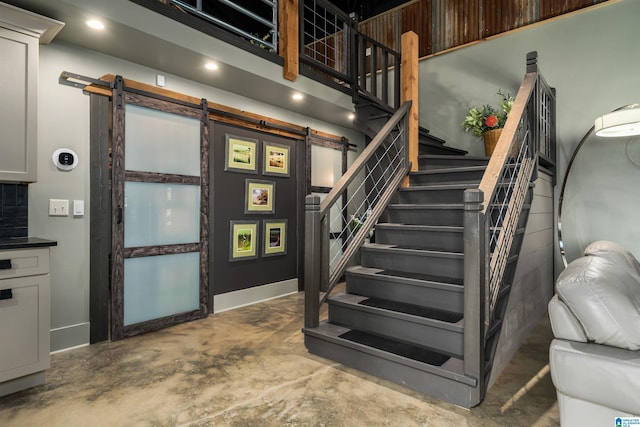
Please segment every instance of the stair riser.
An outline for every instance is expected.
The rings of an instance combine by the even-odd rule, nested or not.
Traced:
[[[461,232],[433,231],[422,231],[413,229],[391,228],[376,228],[375,233],[375,239],[376,243],[387,244],[412,248],[436,250],[451,252],[463,252],[463,236]]]
[[[468,408],[475,406],[481,401],[477,388],[441,376],[370,354],[313,336],[305,335],[305,346],[311,353],[342,364],[428,395]]]
[[[415,209],[393,208],[386,209],[385,218],[386,222],[403,224],[418,225],[433,225],[456,226],[462,226],[463,222],[463,211],[460,209]]]
[[[390,279],[371,279],[357,275],[350,275],[347,271],[346,276],[346,292],[352,294],[387,300],[402,303],[411,304],[448,311],[456,313],[463,313],[463,308],[464,296],[461,288],[450,290],[411,285]]]
[[[412,190],[399,191],[394,195],[392,203],[407,204],[425,204],[448,203],[448,204],[463,203],[464,193],[465,189],[449,189],[445,190],[439,189],[419,190],[421,189],[410,189]]]
[[[461,358],[463,349],[463,335],[461,331],[454,331],[438,327],[413,322],[384,315],[385,310],[380,310],[381,314],[363,311],[356,305],[352,306],[336,305],[329,301],[329,321],[334,324],[342,325],[348,328],[362,331],[376,335],[392,337],[396,340],[427,348],[456,357]]]
[[[410,185],[420,185],[451,182],[479,182],[482,178],[484,171],[474,171],[454,172],[431,174],[410,175]]]
[[[488,162],[486,159],[478,158],[465,158],[454,157],[450,158],[419,158],[419,170],[427,170],[435,168],[463,167],[470,166],[486,166]]]
[[[431,256],[421,254],[417,255],[410,252],[400,253],[389,251],[370,250],[368,247],[362,247],[361,252],[361,263],[363,266],[388,270],[421,274],[443,277],[462,279],[464,264],[462,258],[455,258]]]
[[[445,146],[435,145],[438,143],[430,143],[428,144],[419,144],[419,155],[432,154],[439,155],[443,155],[452,154],[452,150]]]

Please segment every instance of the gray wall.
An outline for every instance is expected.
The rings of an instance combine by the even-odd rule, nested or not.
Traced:
[[[58,240],[58,246],[51,249],[51,350],[53,351],[89,343],[89,199],[89,97],[80,90],[59,83],[58,78],[62,70],[96,78],[108,73],[116,74],[145,83],[154,84],[158,71],[61,42],[55,40],[52,44],[41,46],[40,57],[38,111],[38,182],[29,186],[29,235]],[[167,74],[167,89],[270,117],[346,137],[355,143],[363,145],[363,137],[354,131],[230,93],[218,88],[195,83]],[[48,202],[50,198],[85,200],[85,217],[48,217]],[[69,147],[79,155],[79,164],[72,172],[57,171],[51,160],[52,152],[59,147]],[[347,96],[336,93],[336,97]]]
[[[640,27],[637,22],[640,11],[640,0],[622,0],[604,4],[582,12],[543,23],[424,60],[420,62],[420,121],[434,134],[447,140],[449,145],[466,149],[472,154],[480,154],[483,150],[481,141],[464,132],[459,125],[470,106],[497,102],[496,90],[500,88],[515,94],[525,72],[525,56],[528,51],[538,50],[540,68],[548,83],[557,90],[558,181],[561,182],[569,159],[576,146],[591,127],[595,118],[618,107],[640,101],[640,87],[638,83],[638,70],[640,66],[637,43],[640,38]],[[577,209],[591,210],[594,204],[603,199],[608,190],[607,185],[574,195]],[[618,235],[629,227],[629,222],[620,221],[612,225]],[[587,229],[582,229],[584,242],[597,237]],[[556,275],[562,269],[557,249],[555,249]],[[637,212],[640,202],[634,197],[633,212]],[[636,239],[634,252],[640,254],[640,241]],[[582,171],[587,174],[599,174],[598,170]],[[637,180],[637,169],[628,178]],[[559,185],[556,189],[556,199],[559,192]]]

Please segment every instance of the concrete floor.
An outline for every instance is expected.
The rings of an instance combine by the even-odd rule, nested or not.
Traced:
[[[552,337],[549,321],[544,318],[488,393],[482,404],[469,410],[440,401],[307,353],[301,334],[303,298],[301,293],[210,316],[204,319],[112,343],[106,342],[53,355],[45,385],[0,398],[0,426],[367,426],[560,426],[555,392],[548,371],[548,347]]]

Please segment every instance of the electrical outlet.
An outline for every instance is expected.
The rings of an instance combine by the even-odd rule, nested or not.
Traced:
[[[49,216],[69,216],[69,200],[57,199],[49,199]]]

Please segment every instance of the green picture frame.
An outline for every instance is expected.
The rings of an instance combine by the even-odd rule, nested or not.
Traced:
[[[271,220],[263,220],[263,231],[262,256],[265,257],[284,255],[287,253],[286,247],[287,237],[287,219],[275,219]]]
[[[267,181],[250,179],[245,179],[245,214],[273,214],[275,211],[275,182],[271,181]]]
[[[258,221],[238,220],[230,220],[230,228],[229,261],[231,262],[258,258],[259,237],[258,234]]]
[[[263,147],[263,175],[280,176],[284,176],[288,177],[290,175],[289,168],[290,159],[289,158],[289,146],[263,141],[262,145]]]
[[[256,174],[258,170],[257,166],[258,162],[258,146],[259,140],[251,138],[236,136],[229,134],[225,134],[225,171],[229,171]]]

